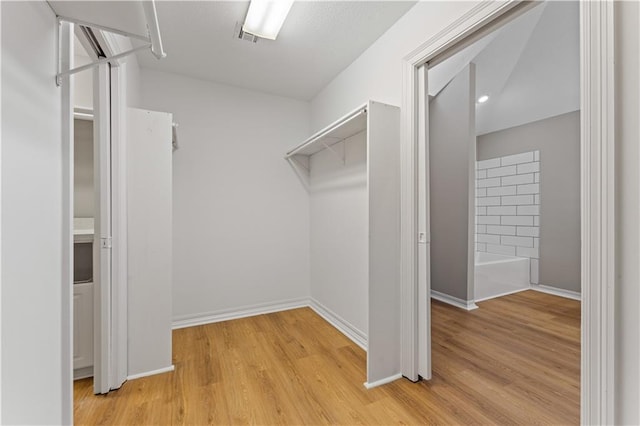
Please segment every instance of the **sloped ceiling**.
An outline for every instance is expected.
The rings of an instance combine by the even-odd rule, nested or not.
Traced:
[[[434,95],[470,62],[476,63],[476,98],[485,94],[491,97],[485,104],[476,104],[476,134],[481,135],[577,110],[580,102],[579,93],[579,3],[573,1],[550,2],[540,5],[491,34],[429,70],[430,95]]]
[[[473,44],[465,48],[448,59],[429,70],[428,77],[428,88],[429,96],[437,96],[446,85],[485,49],[490,45],[499,33],[499,30],[490,34]]]
[[[504,27],[500,35],[472,60],[476,65],[476,86],[477,96],[486,95],[497,98],[502,93],[520,60],[522,59],[532,35],[538,24],[547,4],[542,4]]]

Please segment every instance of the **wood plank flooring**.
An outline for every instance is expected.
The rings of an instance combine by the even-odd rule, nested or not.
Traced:
[[[75,424],[159,424],[221,425],[234,424],[458,424],[579,424],[580,350],[580,303],[530,290],[480,303],[478,310],[467,312],[438,302],[432,301],[433,379],[428,382],[413,383],[405,379],[370,390],[365,390],[366,355],[363,351],[308,308],[178,330],[172,335],[175,372],[129,381],[119,390],[104,396],[92,395],[91,378],[74,382]]]

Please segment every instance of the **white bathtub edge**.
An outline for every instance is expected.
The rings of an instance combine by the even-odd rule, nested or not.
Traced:
[[[572,291],[553,287],[545,285],[538,285],[532,284],[530,289],[540,292],[554,295],[574,300],[581,301],[581,294],[577,292]]]
[[[464,310],[470,311],[478,308],[478,307],[473,300],[469,301],[465,301],[461,299],[433,290],[431,290],[431,298],[435,299],[444,303],[446,303]]]

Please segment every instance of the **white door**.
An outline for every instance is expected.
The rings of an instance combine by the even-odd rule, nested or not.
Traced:
[[[96,205],[94,223],[94,379],[94,393],[103,394],[109,392],[109,359],[111,344],[110,338],[111,310],[111,181],[111,131],[110,108],[110,64],[100,64],[94,68],[94,180]]]

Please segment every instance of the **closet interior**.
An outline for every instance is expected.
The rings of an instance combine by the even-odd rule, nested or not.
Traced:
[[[400,376],[400,327],[399,242],[400,220],[399,216],[400,192],[399,169],[400,111],[398,107],[370,101],[311,137],[287,153],[286,157],[309,194],[310,210],[311,306],[321,315],[367,351],[367,374],[365,386],[370,387],[385,383]]]

